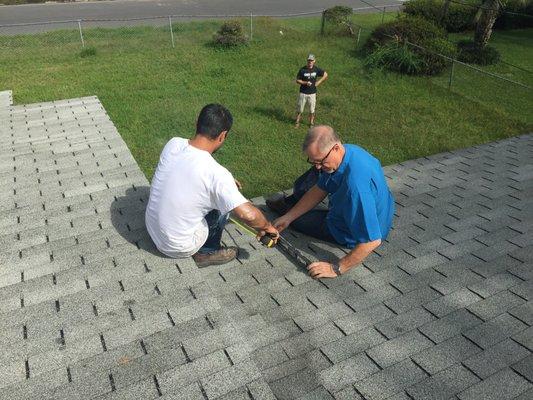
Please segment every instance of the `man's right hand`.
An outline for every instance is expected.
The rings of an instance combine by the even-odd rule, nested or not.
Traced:
[[[280,232],[281,232],[287,228],[290,224],[292,221],[292,219],[287,216],[287,214],[283,216],[282,216],[274,221],[273,224],[274,228],[275,228]]]
[[[259,231],[258,234],[257,238],[259,239],[265,235],[267,235],[271,236],[275,243],[277,241],[279,237],[279,231],[271,224],[269,224],[267,228],[264,229]]]

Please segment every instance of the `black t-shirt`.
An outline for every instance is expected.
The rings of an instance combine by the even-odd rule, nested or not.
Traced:
[[[317,92],[316,86],[315,86],[317,78],[324,76],[324,71],[316,66],[311,69],[310,70],[307,66],[303,66],[299,71],[297,75],[297,80],[300,80],[308,82],[309,81],[312,83],[311,86],[304,85],[300,85],[300,93],[309,94],[313,94]]]

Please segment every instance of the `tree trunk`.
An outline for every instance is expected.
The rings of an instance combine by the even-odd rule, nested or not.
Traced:
[[[484,48],[487,45],[490,38],[493,30],[493,26],[498,16],[500,8],[500,0],[487,0],[482,4],[481,14],[479,19],[477,23],[474,38],[474,43],[477,48],[480,49]]]
[[[450,2],[451,4],[451,0],[445,0],[443,6],[440,19],[440,24],[444,26],[445,24],[445,19],[448,13]]]

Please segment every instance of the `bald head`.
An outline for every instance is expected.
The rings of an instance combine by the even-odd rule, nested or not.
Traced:
[[[340,140],[333,128],[327,125],[318,125],[308,130],[306,135],[302,147],[302,151],[306,152],[310,146],[316,146],[319,151],[322,152],[328,151],[335,143],[340,143]]]

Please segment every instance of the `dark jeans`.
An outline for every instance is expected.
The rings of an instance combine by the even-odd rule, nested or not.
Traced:
[[[313,209],[299,217],[291,223],[291,227],[300,232],[309,236],[332,243],[338,244],[328,228],[326,219],[328,212],[327,210]],[[318,180],[319,174],[318,170],[314,167],[312,167],[296,180],[293,187],[293,194],[285,198],[286,203],[291,207],[295,205],[303,196],[306,192],[314,186]]]
[[[225,226],[228,221],[229,217],[229,213],[223,215],[217,210],[211,210],[205,217],[208,225],[209,231],[207,239],[203,246],[199,249],[198,253],[203,254],[209,254],[221,249],[221,245],[220,243],[222,234]]]

